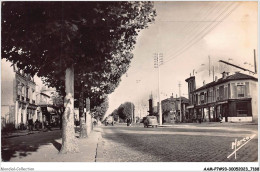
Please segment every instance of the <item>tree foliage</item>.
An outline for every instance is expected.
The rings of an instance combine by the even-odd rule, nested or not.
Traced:
[[[122,119],[123,121],[127,119],[128,118],[132,118],[132,113],[134,113],[134,111],[135,107],[133,103],[129,102],[124,102],[126,103],[122,104],[109,115],[112,115],[116,121],[117,119],[118,121],[118,118]]]
[[[132,51],[139,31],[147,27],[154,19],[155,15],[155,11],[151,2],[3,2],[2,7],[2,56],[12,62],[17,63],[18,67],[25,69],[25,72],[39,75],[50,87],[55,87],[60,90],[64,90],[64,72],[67,67],[71,65],[78,66],[75,69],[75,82],[85,82],[88,96],[93,96],[93,93],[101,95],[111,93],[119,83],[121,75],[125,73],[133,56]]]
[[[99,119],[97,120],[101,120],[103,118],[107,111],[109,107],[108,97],[106,95],[106,97],[102,103],[98,106],[95,106],[92,110],[93,115],[94,113],[94,118]]]
[[[2,57],[10,61],[26,72],[43,78],[44,83],[51,87],[55,87],[64,97],[66,115],[63,115],[63,136],[62,149],[74,150],[73,146],[74,142],[71,138],[73,128],[72,119],[74,104],[74,89],[84,84],[84,90],[75,89],[79,91],[84,91],[85,96],[91,98],[92,106],[102,103],[106,95],[114,91],[120,81],[120,77],[127,71],[130,61],[133,57],[132,51],[139,31],[148,27],[148,24],[153,22],[156,14],[152,2],[126,1],[118,2],[74,2],[64,1],[28,2],[23,1],[11,2],[2,2],[2,48],[1,46]],[[70,141],[70,145],[66,143]]]

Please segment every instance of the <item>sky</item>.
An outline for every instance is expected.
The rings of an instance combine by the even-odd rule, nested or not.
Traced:
[[[154,53],[162,53],[164,62],[160,67],[160,100],[168,98],[172,95],[179,95],[179,87],[182,96],[187,97],[187,92],[188,88],[185,79],[194,73],[196,80],[197,88],[203,85],[203,81],[208,83],[213,81],[212,70],[214,65],[214,72],[220,79],[222,71],[227,71],[231,74],[240,70],[217,62],[221,60],[227,61],[254,71],[254,49],[256,49],[256,54],[258,57],[257,46],[257,2],[173,2],[167,1],[165,2],[155,2],[155,7],[157,14],[154,24],[150,24],[148,29],[142,30],[138,36],[134,51],[134,57],[131,62],[131,66],[125,75],[122,76],[120,84],[113,93],[109,95],[109,108],[106,115],[108,115],[121,104],[127,101],[134,102],[136,109],[136,114],[142,116],[146,116],[147,114],[149,96],[152,94],[155,101],[158,101],[158,68],[154,68]],[[209,65],[211,74],[209,76]]]

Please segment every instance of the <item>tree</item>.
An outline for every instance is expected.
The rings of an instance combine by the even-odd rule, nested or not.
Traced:
[[[114,119],[119,117],[121,119],[125,121],[128,117],[129,118],[133,120],[132,118],[134,111],[134,107],[135,107],[133,103],[129,102],[125,102],[125,103],[120,105],[118,108],[113,111],[111,115],[115,116],[114,117]]]
[[[36,74],[44,80],[49,86],[54,87],[61,91],[64,95],[64,103],[65,109],[63,117],[63,128],[61,153],[74,152],[78,150],[74,134],[74,83],[76,86],[83,84],[87,96],[95,94],[102,95],[111,93],[120,82],[120,77],[127,71],[130,61],[133,56],[132,52],[139,31],[148,27],[148,23],[153,22],[156,14],[152,2],[61,2],[2,2],[2,57],[12,62],[27,73]]]
[[[63,114],[65,110],[64,105],[64,98],[59,94],[61,93],[55,92],[53,94],[52,92],[51,98],[53,102],[54,107],[53,105],[53,107],[58,115],[59,115],[60,121],[60,130],[62,127],[62,114]]]
[[[109,107],[108,99],[107,95],[106,97],[102,103],[98,106],[95,106],[92,111],[94,114],[94,118],[98,120],[101,120],[103,118],[107,111]]]

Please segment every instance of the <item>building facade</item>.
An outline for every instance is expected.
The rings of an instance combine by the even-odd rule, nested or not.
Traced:
[[[166,99],[162,100],[162,106],[163,122],[166,123],[186,122],[188,122],[187,118],[187,111],[186,107],[189,103],[189,101],[187,98],[183,97],[174,98],[172,95],[171,97]]]
[[[58,125],[60,122],[60,118],[55,109],[56,108],[54,104],[52,96],[56,93],[56,90],[52,88],[46,88],[44,85],[36,96],[36,102],[38,106],[37,111],[38,120],[43,123],[46,123],[44,122],[48,121],[48,123],[53,125],[54,126]]]
[[[190,104],[187,108],[189,112],[188,115],[190,119],[196,119],[200,118],[204,121],[215,122],[219,121],[219,116],[223,117],[223,121],[228,122],[258,122],[258,94],[257,89],[258,79],[252,76],[237,72],[233,75],[229,75],[229,73],[223,72],[221,78],[210,83],[205,84],[201,87],[196,89],[195,76],[191,76],[185,80],[188,84],[188,89]]]
[[[26,126],[27,120],[31,118],[36,119],[37,117],[37,113],[36,108],[37,110],[36,99],[36,85],[34,81],[33,77],[28,74],[24,73],[24,71],[17,68],[15,64],[11,68],[9,63],[3,60],[1,62],[3,67],[2,71],[1,94],[2,92],[1,101],[1,111],[2,127],[4,127],[8,124],[14,124],[15,128],[23,128]]]

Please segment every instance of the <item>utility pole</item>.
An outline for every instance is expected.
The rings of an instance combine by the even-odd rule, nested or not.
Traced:
[[[213,68],[213,81],[215,80],[214,76],[215,78],[214,73],[214,65]]]
[[[178,87],[179,85],[179,89],[180,103],[180,122],[182,122],[182,111],[181,98],[181,83],[179,81]]]
[[[256,53],[254,48],[254,62],[255,74],[257,74],[257,70],[256,59]]]
[[[210,56],[208,56],[209,60],[209,77],[211,73],[210,68],[211,64],[210,63]]]
[[[162,111],[160,99],[160,67],[163,63],[163,54],[161,53],[155,53],[154,58],[154,68],[158,68],[158,100],[159,104],[158,104],[159,120],[159,124],[162,125]]]

